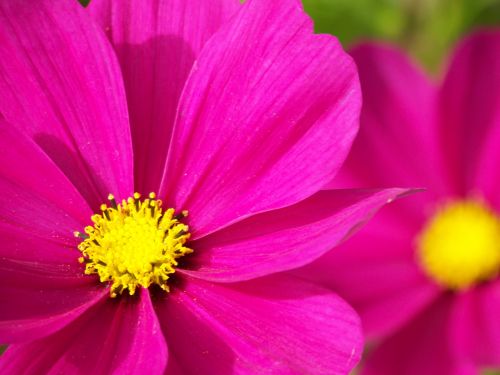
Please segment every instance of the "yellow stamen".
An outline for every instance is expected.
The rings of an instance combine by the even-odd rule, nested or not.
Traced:
[[[110,297],[115,297],[127,289],[130,295],[134,294],[138,286],[146,288],[153,284],[158,284],[164,291],[169,291],[167,281],[177,265],[177,259],[193,251],[184,245],[190,236],[188,226],[178,221],[187,215],[187,211],[182,211],[182,215],[175,215],[174,208],[162,209],[162,201],[156,198],[156,193],[150,193],[148,198],[141,202],[139,192],[118,204],[111,193],[108,197],[110,207],[103,203],[100,208],[103,213],[93,215],[91,219],[94,224],[85,228],[85,233],[75,232],[75,236],[84,240],[77,246],[83,256],[79,258],[79,263],[85,263],[85,274],[97,274],[101,282],[111,282]]]
[[[455,290],[462,290],[496,277],[500,269],[500,219],[486,204],[478,200],[470,199],[468,200],[451,202],[439,208],[435,214],[428,222],[418,239],[418,254],[420,263],[425,272],[440,285]]]

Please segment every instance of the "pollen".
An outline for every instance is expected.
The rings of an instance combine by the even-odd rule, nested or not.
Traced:
[[[90,217],[94,225],[85,227],[84,233],[75,232],[75,236],[83,239],[78,248],[82,254],[78,262],[85,264],[85,274],[89,275],[96,274],[101,282],[110,284],[110,294],[113,298],[127,290],[130,295],[134,295],[138,287],[149,288],[153,283],[168,292],[170,288],[167,284],[169,278],[175,271],[179,258],[194,251],[185,245],[190,236],[189,229],[181,220],[187,216],[187,210],[176,215],[174,208],[162,209],[162,200],[156,199],[155,193],[150,193],[148,198],[141,200],[140,193],[136,193],[131,197],[118,204],[112,194],[108,195],[109,204],[102,204],[100,208],[101,212]]]
[[[440,207],[426,225],[418,238],[418,255],[421,266],[428,276],[444,287],[454,290],[465,290],[479,283],[493,279],[498,275],[500,268],[500,220],[493,210],[480,200],[476,199],[469,199],[447,203]]]

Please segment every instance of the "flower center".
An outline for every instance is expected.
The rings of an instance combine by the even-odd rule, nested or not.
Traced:
[[[162,209],[162,201],[156,198],[155,193],[150,193],[148,198],[141,201],[139,192],[118,204],[112,194],[108,196],[110,203],[109,207],[105,204],[101,205],[102,213],[93,215],[91,219],[94,224],[85,228],[85,233],[75,232],[75,236],[83,240],[78,247],[83,256],[79,258],[79,262],[85,264],[85,275],[98,274],[101,282],[111,282],[110,293],[111,297],[115,297],[127,288],[130,295],[134,294],[138,286],[147,288],[152,284],[156,284],[166,291],[170,291],[167,282],[170,275],[175,272],[175,268],[178,264],[177,259],[193,251],[184,246],[190,235],[188,226],[179,221],[187,215],[187,210],[176,216],[174,208]]]
[[[418,254],[421,265],[426,273],[439,284],[450,289],[459,290],[466,289],[480,282],[492,279],[497,275],[500,269],[500,220],[492,210],[481,201],[469,199],[449,203],[439,208],[434,215],[427,223],[418,239]]]

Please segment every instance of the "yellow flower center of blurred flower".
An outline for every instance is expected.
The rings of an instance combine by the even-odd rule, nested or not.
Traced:
[[[91,219],[94,224],[85,228],[85,233],[75,232],[75,235],[83,240],[78,247],[83,256],[79,258],[80,263],[85,263],[85,274],[97,274],[101,282],[111,282],[110,293],[111,297],[115,297],[127,289],[130,295],[134,294],[138,286],[146,288],[155,283],[165,291],[169,291],[167,281],[177,265],[177,259],[193,251],[184,245],[190,236],[188,226],[179,221],[187,215],[186,210],[176,216],[174,208],[162,209],[162,201],[156,198],[155,194],[151,193],[147,199],[142,200],[138,192],[118,205],[113,195],[109,194],[110,205],[102,204],[101,209],[102,213],[93,215]]]
[[[432,218],[428,221],[418,239],[418,255],[421,266],[427,274],[439,284],[453,290],[463,290],[482,282],[494,278],[500,270],[500,219],[489,207],[480,200],[470,199],[448,203],[438,209]]]

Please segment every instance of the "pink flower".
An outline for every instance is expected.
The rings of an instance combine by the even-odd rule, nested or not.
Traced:
[[[500,32],[485,30],[465,40],[457,50],[442,84],[438,86],[432,83],[395,49],[367,43],[358,47],[351,53],[358,64],[364,96],[360,134],[335,186],[348,183],[352,186],[380,186],[391,185],[428,187],[426,193],[416,195],[385,210],[360,233],[342,247],[302,271],[313,279],[337,291],[360,312],[366,333],[381,344],[369,354],[362,374],[404,375],[461,374],[476,374],[479,367],[500,367],[500,176]]]
[[[329,250],[402,190],[319,190],[338,172],[357,130],[360,96],[355,66],[333,37],[312,34],[312,24],[295,0],[251,0],[241,6],[238,0],[114,1],[94,0],[88,11],[68,0],[16,1],[0,1],[0,240],[0,343],[11,344],[0,360],[0,373],[116,373],[169,374],[287,373],[346,374],[358,361],[362,345],[358,317],[347,304],[329,291],[279,272],[302,266]],[[159,197],[141,198],[133,192],[157,192]],[[88,15],[93,14],[110,38]]]

